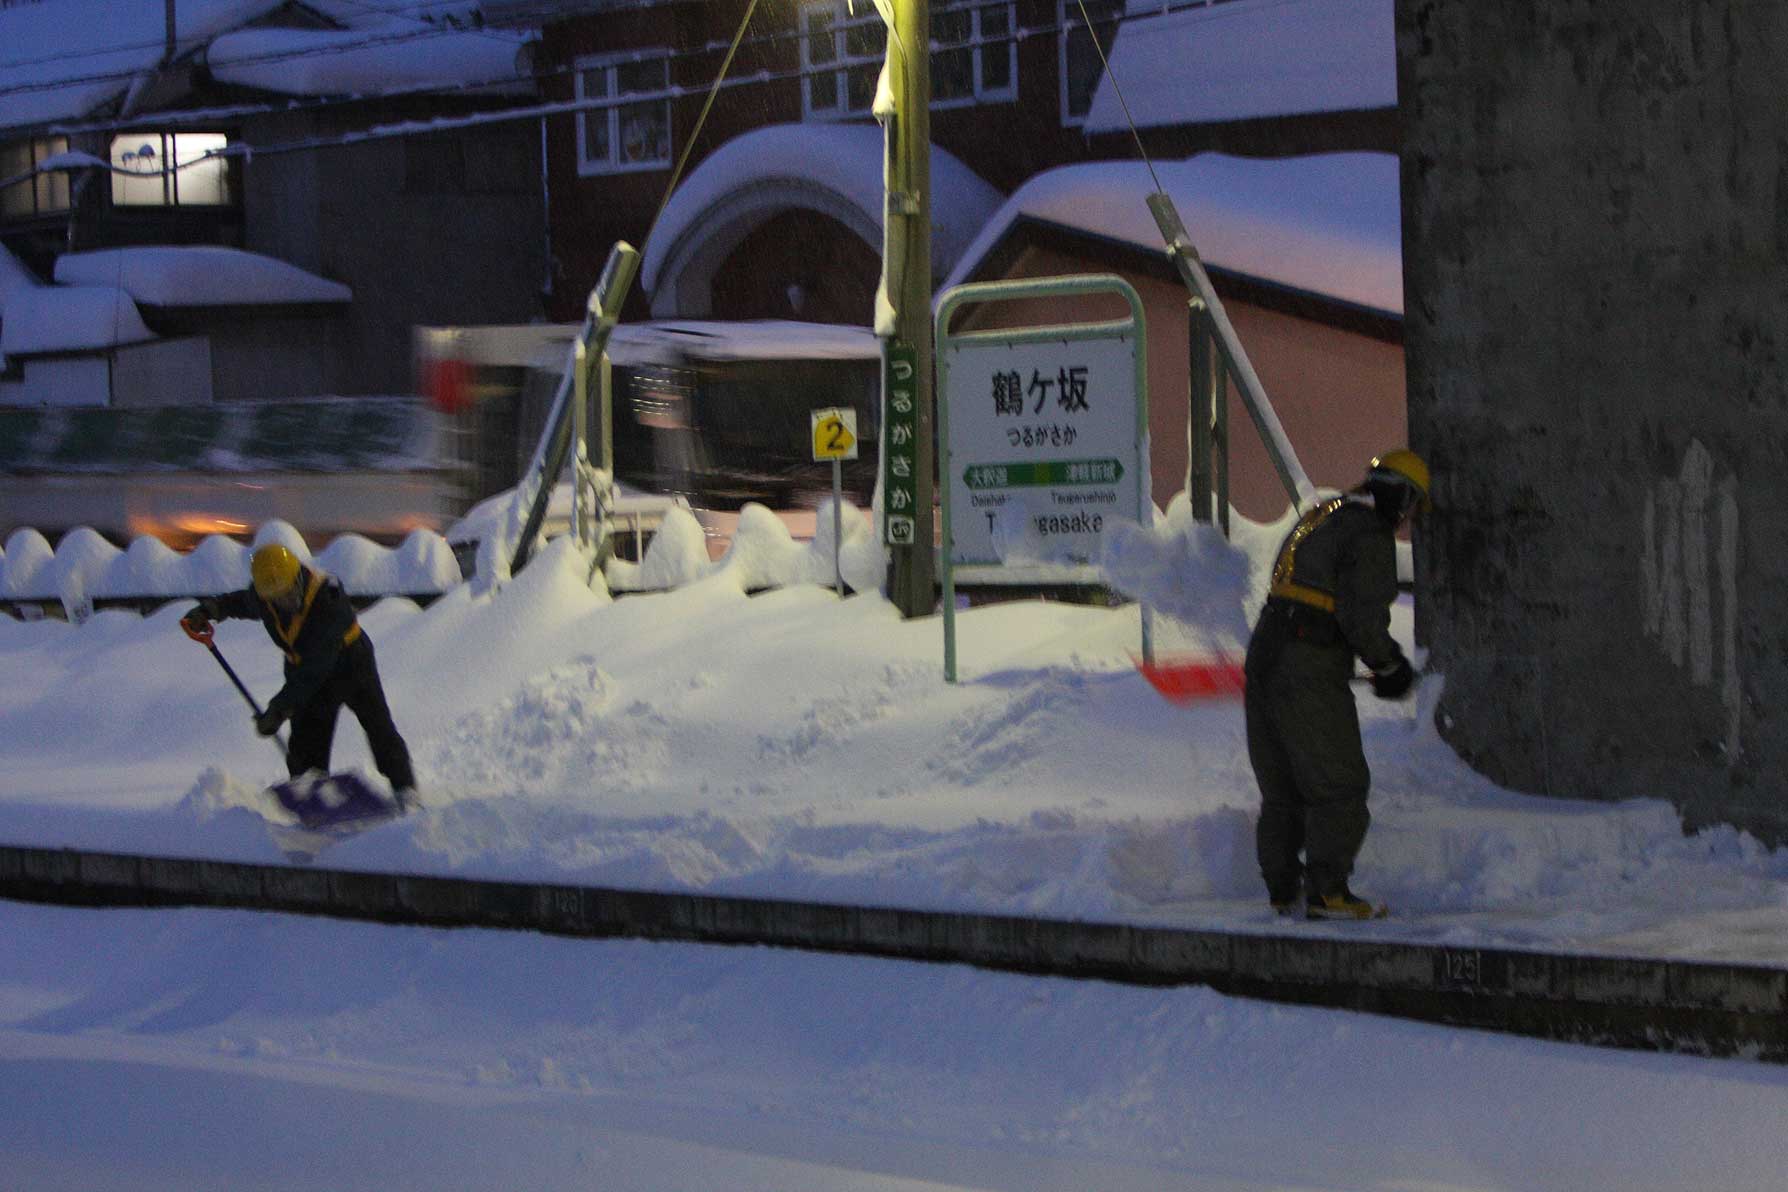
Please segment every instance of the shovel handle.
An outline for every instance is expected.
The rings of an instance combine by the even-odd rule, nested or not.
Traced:
[[[202,630],[190,624],[183,618],[180,625],[188,637],[206,647],[251,709],[257,721],[264,712],[261,707],[216,646],[214,641],[215,627],[209,622],[204,622]],[[288,748],[283,738],[276,733],[271,739],[283,756],[288,756]]]

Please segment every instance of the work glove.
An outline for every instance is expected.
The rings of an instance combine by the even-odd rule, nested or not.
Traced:
[[[255,717],[255,725],[257,733],[263,737],[269,737],[274,735],[286,718],[285,711],[270,707]]]
[[[187,628],[189,632],[202,634],[211,627],[211,618],[202,604],[193,606],[182,618],[182,625]]]
[[[1389,669],[1373,674],[1371,682],[1374,693],[1379,699],[1396,700],[1404,698],[1409,694],[1414,684],[1415,674],[1408,658],[1400,657]]]

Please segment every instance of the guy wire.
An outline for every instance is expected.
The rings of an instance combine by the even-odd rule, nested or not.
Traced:
[[[1112,88],[1117,97],[1139,153],[1149,172],[1157,194],[1164,191],[1155,170],[1154,166],[1143,144],[1124,95],[1094,26],[1084,0],[1077,0],[1077,5],[1107,78],[1111,81]]]
[[[721,85],[739,48],[759,0],[751,0],[714,81],[711,85],[696,123],[685,144],[640,246],[642,252],[650,245],[652,235],[677,186],[683,171],[705,124]]]

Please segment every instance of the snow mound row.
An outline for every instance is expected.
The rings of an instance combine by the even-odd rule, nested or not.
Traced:
[[[83,619],[95,599],[198,596],[242,588],[249,583],[249,559],[255,548],[268,543],[282,543],[302,559],[339,578],[352,595],[417,595],[443,592],[460,583],[460,571],[445,537],[431,531],[415,530],[397,548],[384,548],[358,535],[337,536],[323,551],[313,554],[298,531],[282,519],[263,523],[249,546],[220,535],[207,536],[192,552],[180,554],[153,537],[139,537],[122,550],[88,527],[67,532],[53,550],[43,535],[30,527],[13,532],[0,555],[0,600],[60,600],[72,619]]]

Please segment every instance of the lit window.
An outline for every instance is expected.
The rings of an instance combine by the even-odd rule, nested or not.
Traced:
[[[932,107],[960,106],[1011,99],[1016,97],[1016,45],[1013,4],[1008,0],[935,0],[930,9]],[[810,117],[854,116],[869,113],[885,53],[886,27],[872,4],[857,3],[854,7],[845,0],[806,0],[802,8],[802,38],[805,113]]]
[[[671,160],[671,126],[667,61],[662,51],[650,51],[654,56],[643,59],[635,56],[579,59],[575,76],[578,100],[613,99],[615,103],[579,111],[577,121],[579,174],[587,175],[664,168]]]
[[[0,219],[23,219],[68,211],[70,204],[69,175],[61,170],[37,174],[0,191]],[[68,150],[67,138],[55,137],[15,142],[0,146],[0,180],[30,174],[43,160]]]
[[[1104,70],[1100,48],[1108,55],[1124,8],[1124,0],[1060,0],[1060,54],[1062,118],[1063,125],[1079,125],[1084,123]],[[1089,17],[1097,34],[1097,45],[1087,26]],[[1085,16],[1081,11],[1082,1],[1085,5]]]
[[[226,148],[229,140],[222,133],[135,133],[117,135],[111,143],[112,201],[115,206],[219,206],[231,203],[227,158],[216,155]]]

